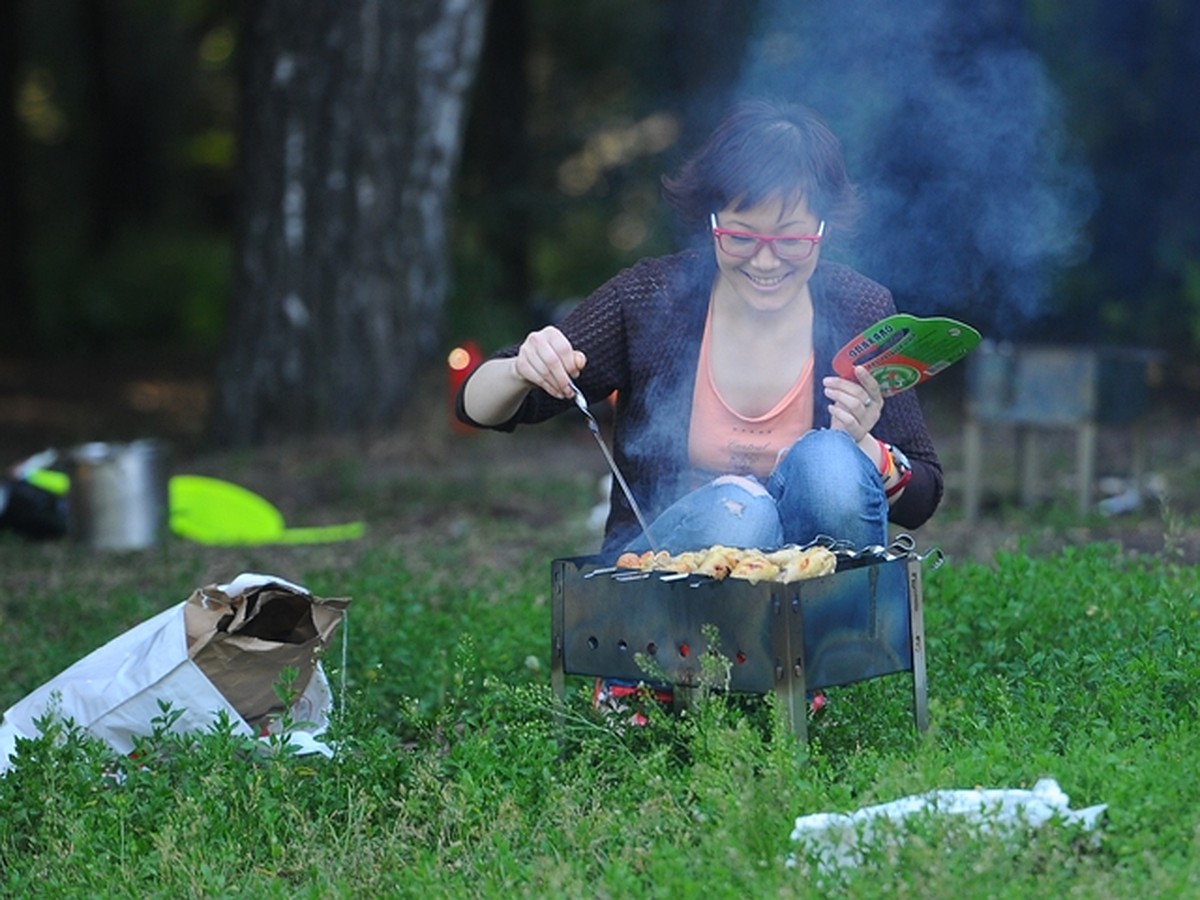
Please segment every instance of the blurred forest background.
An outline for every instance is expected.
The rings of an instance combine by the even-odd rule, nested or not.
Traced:
[[[548,0],[431,0],[282,3],[269,0],[17,0],[0,5],[5,106],[0,119],[0,289],[4,293],[0,408],[19,418],[22,397],[71,360],[76,381],[128,366],[161,365],[189,373],[202,387],[171,398],[199,428],[241,422],[250,441],[290,433],[403,426],[403,395],[422,371],[442,370],[448,348],[468,337],[490,350],[517,338],[639,257],[672,251],[681,241],[659,199],[659,177],[676,166],[733,98],[750,94],[784,95],[815,107],[838,133],[866,205],[859,232],[831,240],[828,251],[892,288],[902,310],[960,316],[995,338],[1149,346],[1167,353],[1168,384],[1187,399],[1200,387],[1200,128],[1200,4],[1185,0],[1109,4],[1094,0],[984,0],[978,3],[793,0],[619,0],[566,4]],[[309,214],[341,229],[310,223],[295,256],[262,253],[268,241],[289,241],[287,167],[298,167]],[[418,167],[401,167],[430,134],[445,142],[428,153],[452,177],[412,190]],[[245,360],[259,354],[272,372],[303,368],[282,390],[248,378]],[[319,161],[339,157],[358,202],[338,209],[320,197],[344,186]],[[322,412],[289,407],[286,396],[314,396],[338,377]],[[388,398],[369,400],[390,360],[395,367]],[[299,116],[308,126],[302,160],[289,125]],[[363,204],[385,192],[394,199],[370,221]],[[328,336],[365,309],[365,318],[338,343]],[[276,236],[255,230],[254,210],[275,221]],[[314,337],[287,352],[277,335],[297,341],[303,324]]]

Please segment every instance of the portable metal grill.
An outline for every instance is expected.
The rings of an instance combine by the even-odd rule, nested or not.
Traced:
[[[839,564],[836,573],[789,584],[653,572],[633,573],[603,569],[595,557],[561,558],[552,563],[551,685],[560,700],[564,695],[566,674],[671,683],[685,696],[701,684],[703,659],[719,654],[729,667],[728,690],[762,694],[774,690],[787,709],[793,731],[802,742],[807,739],[807,692],[901,672],[912,673],[914,725],[923,732],[928,722],[923,612],[922,563],[933,554],[918,555],[910,538],[904,534],[889,548],[871,548],[867,551],[835,550]],[[715,630],[720,645],[710,646],[707,636]]]

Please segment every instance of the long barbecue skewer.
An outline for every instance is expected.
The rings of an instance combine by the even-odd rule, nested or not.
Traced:
[[[597,442],[616,481],[624,494],[635,516],[652,551],[657,552],[657,548],[636,499],[616,464],[615,460],[602,437],[599,426],[581,389],[571,380],[570,385],[573,391],[576,405],[586,418],[589,429]]]

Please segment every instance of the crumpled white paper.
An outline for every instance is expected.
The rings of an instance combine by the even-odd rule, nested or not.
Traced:
[[[880,837],[878,824],[893,828],[915,814],[933,814],[959,817],[989,831],[1011,830],[1041,826],[1055,818],[1064,824],[1077,825],[1094,831],[1107,807],[1102,804],[1075,811],[1070,809],[1068,797],[1053,777],[1038,780],[1032,790],[1006,789],[937,790],[863,808],[848,814],[820,813],[797,817],[791,838],[807,852],[818,856],[822,870],[829,872],[860,865],[866,848],[876,845]],[[787,864],[794,867],[797,858],[793,854]]]

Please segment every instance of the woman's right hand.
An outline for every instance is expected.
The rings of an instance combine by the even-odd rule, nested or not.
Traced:
[[[570,342],[560,330],[553,326],[547,326],[537,331],[531,332],[520,345],[514,364],[516,374],[532,386],[541,388],[551,395],[564,399],[570,399],[573,394],[569,381],[577,377],[586,364],[586,357],[584,353],[573,348]]]

